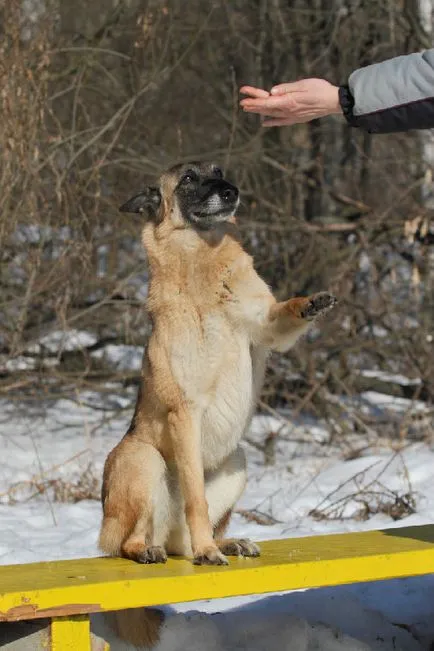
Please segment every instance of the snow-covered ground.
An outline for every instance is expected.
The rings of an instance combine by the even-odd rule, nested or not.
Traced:
[[[249,483],[231,523],[230,534],[257,540],[430,523],[434,521],[434,449],[429,442],[374,443],[359,435],[334,444],[324,424],[303,419],[293,422],[289,413],[287,420],[264,416],[255,417],[246,445],[249,464]],[[126,430],[132,411],[130,401],[118,398],[115,387],[103,397],[89,392],[46,405],[2,403],[0,421],[2,460],[0,467],[0,564],[10,564],[98,555],[96,542],[101,513],[98,499],[82,499],[75,504],[56,501],[66,494],[96,498],[105,456]],[[158,651],[174,651],[184,649],[217,651],[233,649],[248,651],[361,649],[408,650],[429,649],[434,637],[434,574],[425,577],[274,595],[182,604],[170,607]],[[423,406],[368,392],[362,399],[375,405],[376,409],[419,413]],[[274,465],[265,465],[261,445],[271,432],[277,433]],[[405,516],[396,522],[390,513]]]

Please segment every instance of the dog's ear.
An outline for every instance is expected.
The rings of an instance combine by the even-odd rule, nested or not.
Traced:
[[[147,213],[154,217],[161,203],[161,193],[158,187],[147,187],[145,190],[134,196],[125,203],[118,209],[122,212],[137,213]]]

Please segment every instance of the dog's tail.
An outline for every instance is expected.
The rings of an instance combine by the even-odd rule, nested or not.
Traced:
[[[150,608],[137,608],[103,613],[105,624],[104,628],[105,630],[103,637],[110,643],[114,642],[111,638],[115,635],[118,640],[140,649],[147,648],[151,649],[159,642],[161,629],[164,619],[164,613],[158,609]]]
[[[130,533],[131,529],[131,523],[128,523],[116,517],[108,516],[104,516],[99,536],[98,547],[105,553],[112,556],[117,556],[121,555],[122,544],[126,539]]]
[[[117,638],[138,648],[152,648],[159,642],[161,626],[164,620],[164,613],[158,609],[150,608],[138,608],[104,613],[104,619],[111,631]],[[116,517],[109,516],[103,518],[98,544],[99,548],[106,553],[113,556],[121,555],[122,544],[131,532],[133,524],[125,522]]]

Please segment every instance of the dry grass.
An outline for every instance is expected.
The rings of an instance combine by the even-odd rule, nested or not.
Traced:
[[[60,502],[75,503],[84,500],[99,500],[101,491],[101,481],[100,477],[96,475],[95,471],[91,465],[88,465],[79,475],[76,479],[70,480],[64,480],[60,478],[48,481],[41,492],[52,492],[53,501]]]
[[[373,477],[370,473],[374,466],[378,466],[379,461],[357,473],[342,483],[328,495],[313,509],[308,514],[317,521],[334,520],[357,520],[362,521],[367,520],[374,515],[381,514],[388,516],[394,521],[402,519],[416,512],[417,501],[415,493],[411,485],[408,472],[400,453],[398,452],[392,456]],[[402,488],[394,490],[386,486],[382,478],[386,470],[397,460],[401,461]]]
[[[44,496],[50,502],[76,503],[83,500],[99,500],[101,489],[101,478],[90,463],[85,469],[66,479],[59,477],[37,477],[11,485],[7,491],[0,496],[2,502],[11,505]]]
[[[384,486],[379,486],[377,490],[368,490],[357,492],[335,501],[334,503],[320,509],[312,509],[308,514],[314,519],[318,521],[343,520],[349,520],[363,521],[367,520],[374,515],[381,514],[385,515],[395,521],[400,520],[416,512],[416,500],[413,494],[407,493],[401,494],[391,490]],[[344,514],[350,504],[358,505],[353,510],[351,515]]]

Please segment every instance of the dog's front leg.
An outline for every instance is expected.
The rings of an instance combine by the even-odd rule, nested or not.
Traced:
[[[337,299],[332,295],[326,292],[322,292],[306,297],[296,297],[283,302],[274,303],[270,308],[268,319],[265,329],[264,336],[264,343],[273,350],[284,351],[289,350],[296,342],[299,337],[304,334],[315,319],[323,315],[337,303]]]
[[[219,550],[213,538],[213,529],[209,517],[208,506],[205,495],[204,473],[201,450],[200,416],[186,404],[169,413],[169,425],[171,438],[181,491],[184,498],[186,519],[189,528],[195,564],[214,564],[218,565],[227,564],[227,559]]]

